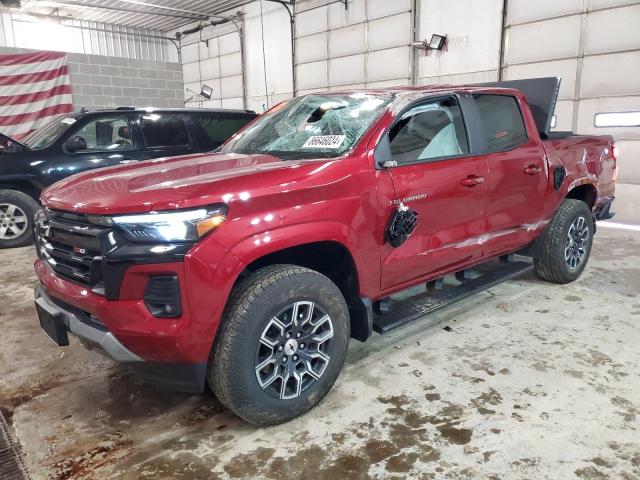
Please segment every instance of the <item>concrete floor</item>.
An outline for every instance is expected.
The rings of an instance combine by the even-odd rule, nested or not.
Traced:
[[[194,396],[165,392],[150,387],[120,367],[73,342],[69,348],[57,348],[39,328],[32,305],[32,247],[0,252],[1,292],[0,405],[22,447],[25,462],[34,479],[243,478],[289,479],[408,478],[465,478],[640,479],[640,231],[600,226],[590,264],[580,281],[567,286],[547,285],[531,275],[495,287],[445,311],[384,336],[376,335],[365,344],[352,342],[346,367],[332,392],[319,406],[299,419],[278,427],[257,429],[235,418],[210,395]],[[640,187],[620,186],[616,222],[640,224]]]

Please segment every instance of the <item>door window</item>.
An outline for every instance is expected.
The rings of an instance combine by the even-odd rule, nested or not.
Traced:
[[[93,120],[86,124],[74,133],[73,136],[79,137],[86,142],[86,151],[113,151],[132,150],[134,147],[131,132],[131,127],[128,118],[124,116],[114,116],[110,117],[103,117]]]
[[[155,114],[147,114],[143,115],[141,124],[143,133],[147,147],[173,147],[189,145],[189,137],[184,123],[181,117],[176,115],[163,115]]]
[[[455,98],[451,98],[435,100],[419,104],[404,112],[390,129],[389,136],[392,158],[399,163],[405,163],[443,158],[462,155],[469,152],[467,139],[460,107]]]
[[[489,152],[498,152],[512,149],[524,143],[528,138],[522,115],[515,97],[504,95],[475,94],[474,98],[478,108]]]

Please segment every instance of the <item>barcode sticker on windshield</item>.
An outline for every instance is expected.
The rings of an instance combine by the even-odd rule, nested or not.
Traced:
[[[301,148],[322,148],[335,149],[339,148],[345,139],[347,135],[326,135],[322,136],[311,136]]]

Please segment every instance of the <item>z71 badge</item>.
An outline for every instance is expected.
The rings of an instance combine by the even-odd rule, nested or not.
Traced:
[[[397,205],[414,201],[421,200],[427,198],[428,194],[420,194],[413,196],[407,197],[400,199],[391,200],[389,201],[389,205]]]

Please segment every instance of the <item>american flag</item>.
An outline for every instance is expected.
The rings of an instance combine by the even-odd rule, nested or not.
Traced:
[[[66,54],[58,52],[39,52],[35,53],[0,55],[0,133],[18,139],[38,128],[49,121],[57,115],[73,111],[70,79],[68,70]]]

